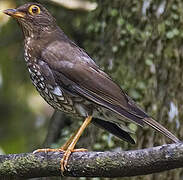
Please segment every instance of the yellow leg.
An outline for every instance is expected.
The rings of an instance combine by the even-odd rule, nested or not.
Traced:
[[[63,173],[65,168],[66,170],[66,168],[70,154],[73,152],[82,152],[88,150],[86,149],[74,149],[75,146],[77,142],[82,134],[84,130],[90,123],[92,119],[92,116],[88,116],[85,120],[81,126],[69,139],[61,148],[55,149],[38,149],[32,153],[43,152],[62,152],[60,151],[64,152],[63,159],[62,157],[61,164],[61,169]]]
[[[82,134],[84,130],[90,123],[92,119],[92,116],[88,116],[83,123],[73,138],[71,143],[69,145],[63,156],[62,160],[61,161],[61,169],[63,172],[65,168],[66,170],[66,165],[67,165],[70,154],[73,152],[83,151],[83,149],[75,149],[74,151],[74,148],[77,142]]]
[[[77,131],[68,139],[64,145],[59,148],[59,149],[63,149],[63,151],[67,150],[67,149],[72,142],[77,133],[78,133],[79,129],[77,129]]]
[[[33,153],[42,152],[57,152],[55,151],[60,152],[62,151],[65,152],[72,141],[75,135],[77,134],[78,130],[66,141],[66,143],[64,145],[57,149],[52,149],[48,148],[44,149],[38,149],[33,152]]]

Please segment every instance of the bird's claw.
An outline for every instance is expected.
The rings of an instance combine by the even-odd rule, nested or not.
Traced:
[[[66,170],[67,170],[67,166],[69,157],[70,157],[71,153],[76,152],[84,152],[89,150],[83,148],[77,149],[69,149],[69,148],[64,152],[63,159],[62,157],[60,164],[62,173],[63,172]]]
[[[52,149],[46,148],[48,149],[38,149],[34,151],[33,150],[33,154],[35,154],[41,152],[47,153],[48,152],[64,152],[63,158],[62,158],[60,162],[60,167],[63,175],[63,173],[66,169],[67,171],[67,167],[69,156],[70,158],[71,153],[76,152],[84,152],[89,150],[83,148],[77,149],[69,149],[69,148],[66,150],[65,150],[61,148],[56,149]]]
[[[34,151],[33,150],[33,154],[41,152],[47,153],[48,152],[64,152],[66,151],[61,148],[55,149],[51,149],[47,148],[45,149],[38,149]]]

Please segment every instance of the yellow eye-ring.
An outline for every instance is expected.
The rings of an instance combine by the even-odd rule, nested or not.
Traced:
[[[35,5],[31,5],[29,8],[29,12],[31,15],[35,15],[40,14],[41,11],[39,6]]]

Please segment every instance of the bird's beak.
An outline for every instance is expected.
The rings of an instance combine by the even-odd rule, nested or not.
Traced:
[[[3,12],[8,15],[15,18],[24,18],[25,17],[25,13],[21,12],[16,9],[6,9],[8,10],[4,10]]]

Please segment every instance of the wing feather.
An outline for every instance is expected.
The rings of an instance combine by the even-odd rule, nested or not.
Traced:
[[[144,123],[149,125],[171,139],[175,142],[179,141],[176,137],[167,130],[161,126],[158,122],[153,121],[142,109],[138,107],[132,99],[115,83],[112,80],[108,75],[101,70],[99,68],[89,56],[83,50],[73,43],[67,39],[67,41],[62,40],[53,42],[55,46],[51,44],[44,50],[41,57],[47,64],[53,73],[56,83],[68,90],[76,93],[104,107],[109,109],[114,112],[142,126]],[[105,124],[104,128],[110,131],[109,124]],[[126,138],[131,141],[127,134],[125,134]],[[112,126],[112,132],[117,126]],[[100,125],[100,122],[97,123]]]
[[[42,58],[48,65],[54,73],[55,81],[62,86],[67,86],[64,88],[68,88],[73,90],[77,93],[86,98],[107,108],[133,121],[142,126],[144,125],[142,119],[149,116],[142,110],[138,107],[135,104],[122,90],[108,75],[101,70],[99,68],[89,56],[80,48],[76,48],[76,45],[68,42],[63,41],[61,44],[60,40],[52,43],[44,50],[42,54]]]

